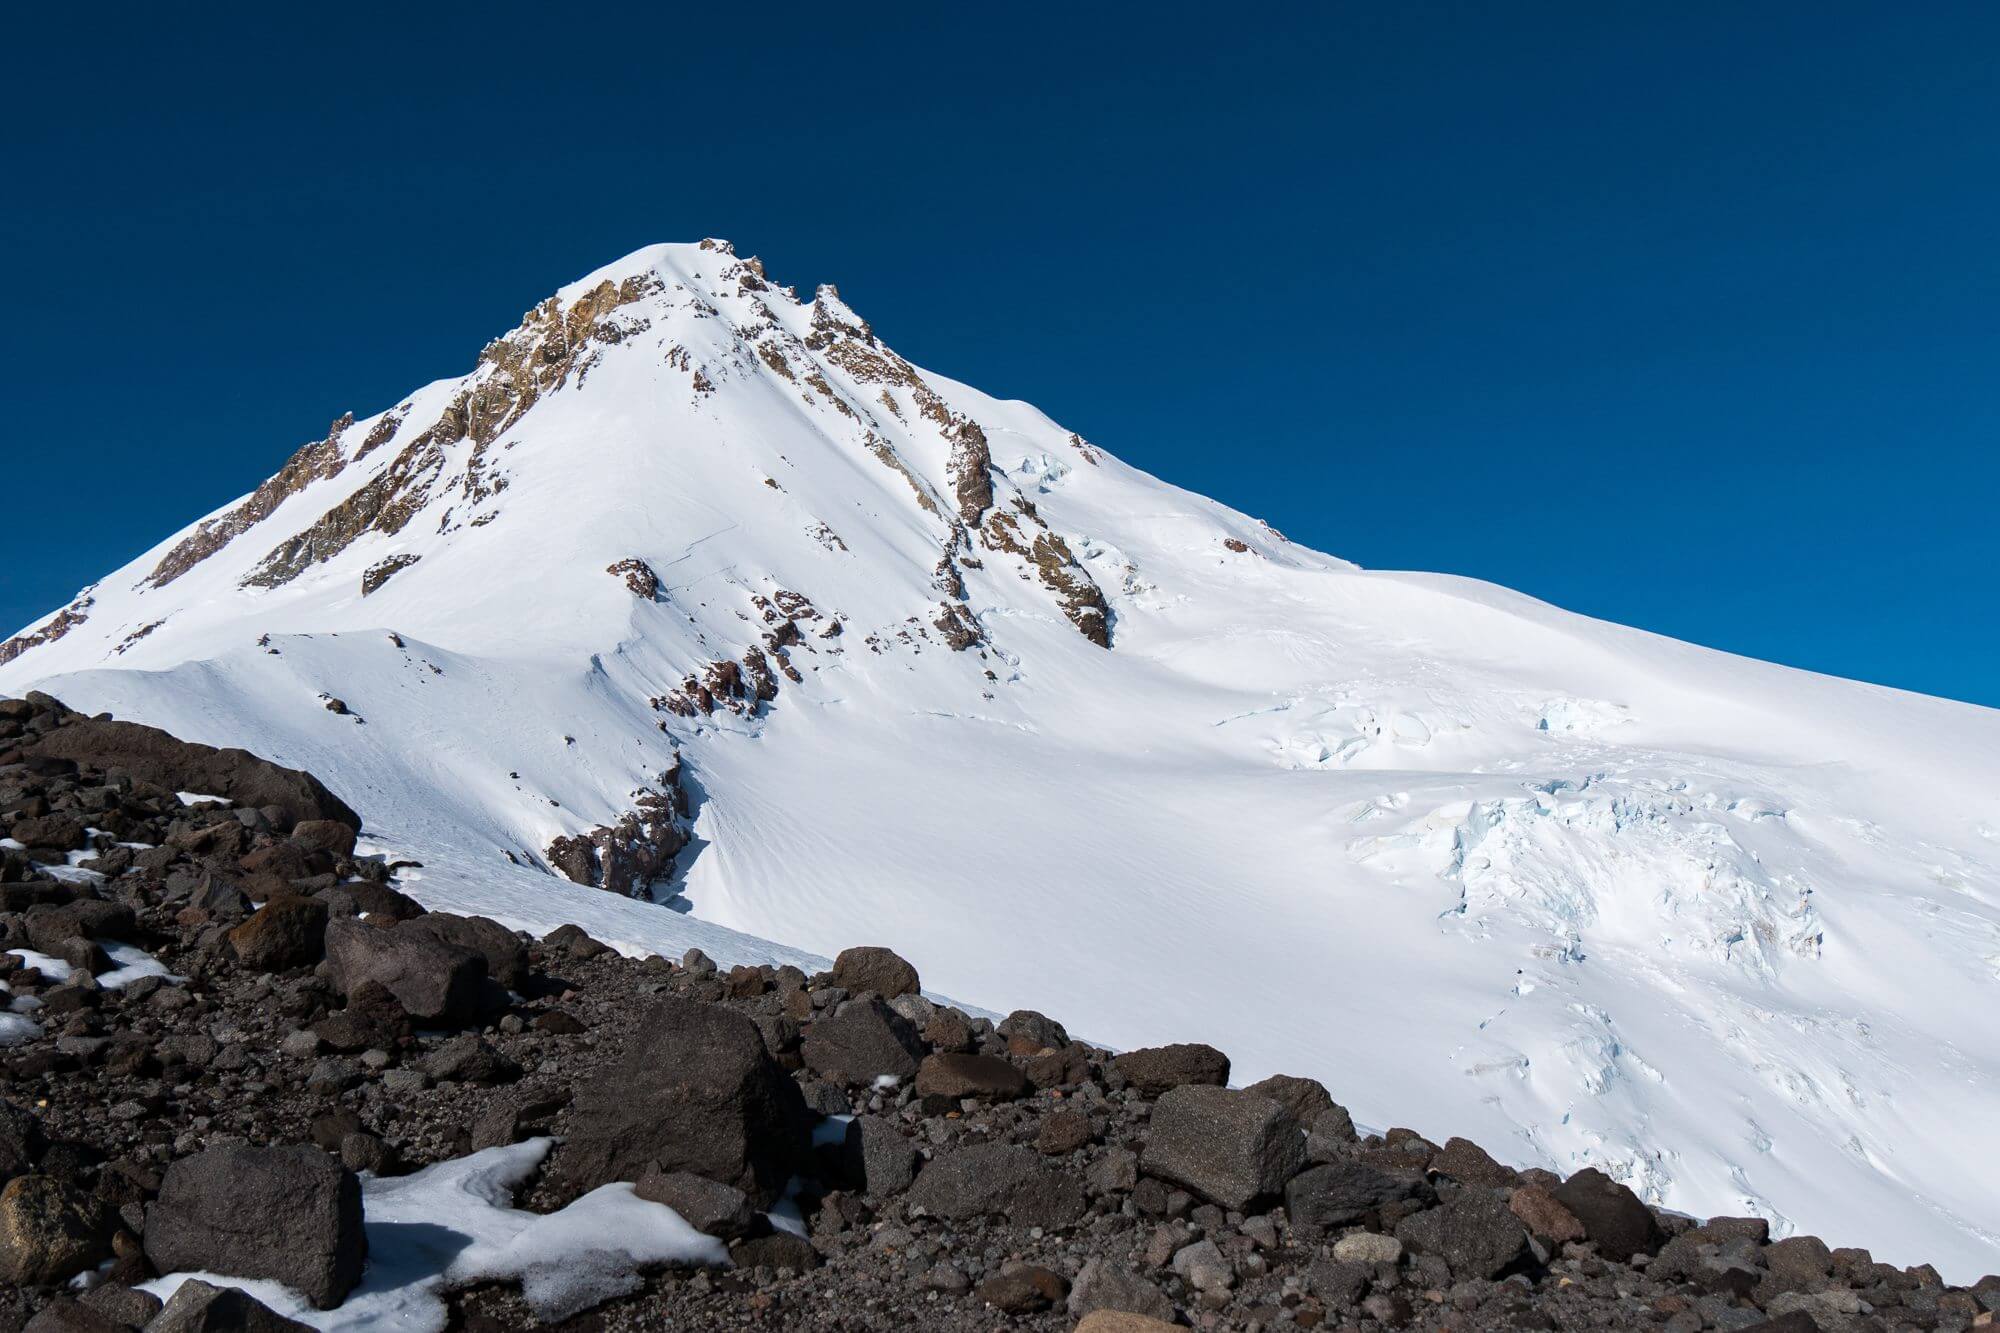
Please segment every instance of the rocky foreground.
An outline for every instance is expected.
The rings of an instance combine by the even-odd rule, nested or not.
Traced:
[[[445,1273],[431,1285],[433,1325],[472,1328],[942,1330],[1015,1328],[1124,1333],[1166,1328],[1959,1330],[2000,1320],[2000,1276],[1964,1288],[1802,1235],[1772,1241],[1763,1220],[1661,1214],[1600,1172],[1514,1171],[1463,1138],[1436,1144],[1405,1128],[1364,1137],[1320,1083],[1281,1076],[1234,1091],[1225,1054],[1196,1044],[1112,1054],[1072,1040],[1056,1020],[1024,1010],[997,1024],[924,999],[913,966],[884,949],[849,949],[826,974],[620,956],[571,926],[536,941],[483,919],[428,912],[393,886],[393,867],[354,854],[358,819],[316,780],[236,751],[211,750],[34,697],[0,702],[0,1093],[0,1331],[278,1329],[301,1326],[222,1282],[222,1275],[275,1280],[338,1319],[411,1262],[403,1233],[370,1215],[383,1183],[479,1154],[526,1165],[511,1206],[565,1218],[678,1216],[697,1230],[676,1260],[647,1259],[628,1235],[587,1236],[553,1281],[548,1271]],[[164,1305],[141,1284],[194,1271]],[[627,1272],[590,1246],[634,1252]]]

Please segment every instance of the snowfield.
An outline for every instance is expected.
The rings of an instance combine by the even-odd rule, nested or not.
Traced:
[[[1277,1071],[1318,1076],[1360,1121],[1470,1137],[1524,1165],[1601,1166],[1652,1200],[1697,1214],[1750,1213],[1968,1282],[2000,1260],[2000,712],[1773,667],[1585,618],[1464,578],[1359,570],[1128,466],[1038,413],[901,363],[828,288],[806,303],[718,244],[649,247],[564,289],[466,375],[342,427],[256,504],[228,506],[88,589],[0,668],[0,691],[29,689],[311,770],[363,814],[374,847],[419,862],[405,886],[429,907],[478,912],[539,932],[568,921],[621,948],[807,965],[852,943],[887,943],[917,963],[928,987],[993,1011],[1032,1006],[1111,1046],[1203,1039],[1229,1052],[1239,1084]],[[694,843],[658,904],[569,883],[546,869],[551,840],[615,821],[679,752],[695,802]],[[771,665],[776,698],[686,707],[688,676],[759,653]],[[609,567],[629,560],[656,578],[650,597]]]

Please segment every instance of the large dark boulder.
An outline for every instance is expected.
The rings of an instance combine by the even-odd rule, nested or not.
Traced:
[[[527,947],[516,934],[493,920],[482,916],[464,916],[442,912],[431,912],[415,917],[398,929],[427,935],[479,954],[485,959],[488,976],[511,990],[518,991],[528,976]]]
[[[349,917],[330,920],[323,937],[334,986],[348,996],[367,982],[375,982],[394,997],[408,1015],[419,1022],[457,1024],[476,1018],[486,1004],[487,969],[484,955],[414,928],[426,918],[419,918],[382,928]]]
[[[942,1152],[923,1167],[907,1197],[911,1206],[947,1220],[963,1220],[981,1216],[1005,1216],[1017,1227],[1065,1228],[1082,1219],[1087,1203],[1076,1175],[1048,1165],[1033,1150],[1008,1144],[987,1143]]]
[[[1124,1077],[1141,1095],[1151,1098],[1182,1086],[1201,1085],[1220,1087],[1227,1084],[1230,1067],[1229,1057],[1214,1047],[1198,1043],[1185,1043],[1130,1051],[1113,1058],[1112,1069]]]
[[[1465,1191],[1442,1206],[1411,1215],[1398,1224],[1394,1234],[1409,1250],[1442,1258],[1458,1281],[1494,1279],[1529,1258],[1528,1233],[1505,1201],[1486,1191]]]
[[[1655,1218],[1642,1201],[1628,1188],[1595,1168],[1584,1168],[1551,1191],[1555,1199],[1581,1222],[1587,1240],[1596,1246],[1600,1256],[1619,1262],[1628,1262],[1635,1253],[1655,1253],[1665,1238]]]
[[[67,760],[105,770],[117,770],[168,791],[191,791],[222,796],[240,806],[256,808],[274,806],[284,811],[291,821],[332,820],[358,830],[361,817],[310,774],[283,767],[239,749],[220,749],[180,740],[163,731],[130,722],[102,719],[69,713],[65,722],[24,748],[30,755]]]
[[[878,946],[860,946],[843,950],[836,959],[832,971],[833,982],[853,995],[871,991],[887,999],[920,992],[919,974],[913,966],[889,949]]]
[[[855,1186],[867,1194],[880,1198],[906,1190],[914,1180],[918,1164],[918,1152],[907,1137],[890,1120],[877,1116],[861,1115],[849,1122],[841,1149],[842,1174]]]
[[[806,1032],[801,1054],[806,1067],[835,1082],[864,1085],[884,1076],[906,1081],[915,1075],[926,1049],[914,1026],[880,1000],[871,996],[845,1003],[836,1014],[816,1020]]]
[[[1156,1104],[1141,1167],[1148,1174],[1185,1187],[1225,1208],[1244,1209],[1254,1200],[1278,1194],[1306,1162],[1305,1134],[1296,1120],[1274,1101],[1245,1092],[1207,1086],[1183,1086],[1164,1093]]]
[[[226,936],[232,953],[242,966],[259,971],[272,972],[316,963],[323,955],[328,912],[326,903],[294,893],[276,895]]]
[[[752,1020],[731,1010],[678,997],[665,997],[647,1013],[621,1059],[601,1069],[577,1090],[567,1139],[553,1168],[558,1188],[572,1197],[611,1181],[635,1181],[652,1170],[686,1171],[742,1189],[760,1208],[771,1205],[809,1152],[809,1116],[797,1084],[774,1062]]]
[[[1417,1173],[1388,1171],[1353,1160],[1312,1167],[1293,1177],[1285,1186],[1286,1212],[1293,1228],[1304,1232],[1323,1231],[1357,1223],[1386,1204],[1414,1197],[1428,1199],[1431,1190]]]
[[[0,1184],[34,1167],[40,1160],[46,1146],[46,1140],[39,1118],[27,1109],[10,1101],[0,1100]]]
[[[916,1092],[922,1096],[934,1096],[956,1100],[971,1098],[991,1100],[1010,1100],[1026,1095],[1029,1090],[1029,1081],[1018,1067],[998,1057],[956,1053],[940,1053],[927,1056],[919,1066],[916,1077]]]
[[[310,1146],[262,1147],[231,1145],[214,1147],[171,1164],[165,1174],[157,1200],[147,1209],[143,1242],[147,1258],[158,1272],[199,1271],[277,1280],[301,1292],[317,1309],[336,1307],[360,1278],[367,1254],[358,1177],[323,1152]]]

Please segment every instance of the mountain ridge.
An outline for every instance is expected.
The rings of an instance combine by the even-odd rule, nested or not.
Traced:
[[[1946,1169],[1996,1100],[2000,1039],[1962,1029],[2000,962],[2000,713],[1796,672],[1585,619],[1468,579],[1368,571],[1288,542],[1262,523],[1148,476],[1040,414],[905,362],[827,285],[809,303],[717,241],[644,249],[560,289],[456,378],[438,381],[301,449],[270,482],[157,545],[0,649],[0,690],[42,686],[66,699],[325,774],[360,809],[379,848],[424,861],[417,897],[542,930],[569,919],[632,949],[696,943],[724,962],[776,962],[761,940],[824,953],[863,935],[919,955],[944,991],[1004,1012],[1028,965],[1049,973],[1036,995],[1113,1045],[1188,1034],[1230,1049],[1248,1073],[1395,1068],[1364,1115],[1386,1122],[1424,1106],[1535,1163],[1604,1165],[1653,1200],[1702,1212],[1745,1211],[1968,1265],[2000,1236],[1994,1168]],[[554,848],[589,840],[603,868],[646,799],[673,810],[650,855],[678,857],[671,911],[554,879]],[[1266,1031],[1257,1015],[1308,996],[1296,1030]]]

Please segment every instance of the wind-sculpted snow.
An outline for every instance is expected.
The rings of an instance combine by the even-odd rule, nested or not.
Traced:
[[[1291,544],[1261,523],[1140,473],[1034,411],[910,366],[828,288],[807,303],[719,243],[648,248],[542,302],[463,379],[438,382],[338,430],[276,484],[173,536],[19,639],[0,680],[315,772],[364,816],[371,845],[424,864],[404,881],[419,899],[541,931],[568,919],[620,948],[801,964],[865,938],[923,959],[927,984],[993,1011],[1030,1004],[1113,1046],[1206,1040],[1227,1051],[1242,1082],[1277,1071],[1319,1076],[1365,1121],[1470,1137],[1525,1164],[1600,1165],[1659,1201],[1700,1214],[1750,1212],[1969,1278],[1989,1269],[2000,1224],[2000,1025],[1984,1021],[2000,978],[2000,714],[1745,661],[1583,618],[1462,578],[1367,572]],[[554,841],[617,823],[679,756],[694,838],[658,905],[572,884],[548,871]]]

